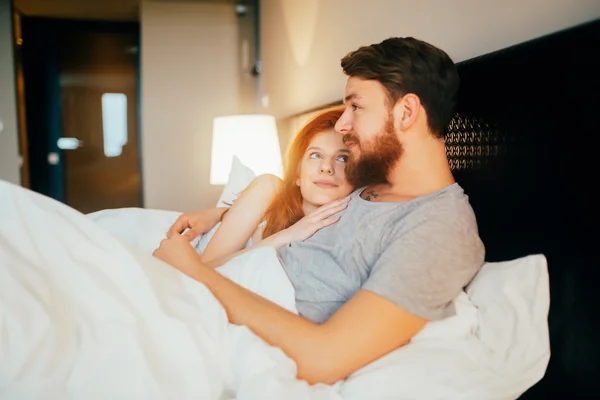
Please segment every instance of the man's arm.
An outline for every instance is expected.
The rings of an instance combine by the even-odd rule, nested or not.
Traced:
[[[246,326],[270,344],[282,349],[298,365],[298,377],[312,383],[333,383],[348,376],[373,361],[405,344],[431,320],[443,318],[448,307],[484,262],[481,243],[477,235],[452,222],[440,219],[429,219],[403,232],[398,233],[395,241],[387,244],[361,289],[349,300],[324,324],[318,325],[292,313],[245,289],[198,261],[197,253],[181,238],[169,241],[158,249],[155,255],[207,286],[224,307],[232,323]]]
[[[194,270],[190,276],[206,285],[225,308],[230,322],[246,326],[271,345],[281,348],[286,354],[296,362],[298,369],[298,378],[303,379],[311,384],[320,383],[332,384],[345,377],[371,362],[405,344],[426,325],[427,321],[405,311],[387,299],[367,290],[361,290],[335,313],[325,324],[317,325],[247,290],[207,267]]]
[[[280,348],[298,364],[298,377],[312,383],[322,382],[331,384],[346,377],[375,360],[407,343],[430,321],[444,318],[456,297],[475,274],[483,262],[482,244],[472,223],[462,221],[461,215],[455,216],[458,221],[449,217],[458,213],[445,213],[443,218],[422,218],[408,228],[404,226],[394,233],[375,263],[361,289],[322,325],[312,323],[279,307],[256,295],[248,292],[207,267],[193,269],[194,277],[210,289],[225,308],[232,323],[248,326],[252,331],[272,345]]]

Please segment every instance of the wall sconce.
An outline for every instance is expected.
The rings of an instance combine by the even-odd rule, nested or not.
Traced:
[[[229,177],[233,156],[236,155],[243,164],[249,168],[257,175],[268,173],[273,174],[281,178],[283,177],[283,164],[275,118],[271,115],[250,114],[244,115],[221,116],[214,119],[213,124],[212,153],[211,158],[210,185],[225,185]]]

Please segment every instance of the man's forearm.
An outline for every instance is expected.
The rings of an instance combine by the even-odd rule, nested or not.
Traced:
[[[307,320],[238,285],[210,268],[203,267],[192,277],[207,286],[226,310],[229,320],[233,324],[246,326],[269,344],[280,348],[291,358],[296,362],[298,369],[298,378],[306,380],[310,383],[322,382],[326,380],[326,371],[322,371],[324,366],[322,348],[326,347],[324,333],[322,327]]]

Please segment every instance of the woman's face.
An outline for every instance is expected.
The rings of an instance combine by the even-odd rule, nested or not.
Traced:
[[[331,201],[346,196],[352,192],[353,188],[346,180],[345,169],[349,158],[350,152],[343,142],[343,136],[332,129],[315,135],[304,154],[299,169],[299,177],[296,183],[300,188],[303,199],[303,205],[304,213],[307,214],[318,207]]]

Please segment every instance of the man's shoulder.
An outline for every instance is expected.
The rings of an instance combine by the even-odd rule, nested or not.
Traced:
[[[389,224],[390,232],[388,236],[391,241],[424,236],[434,241],[445,242],[480,242],[476,217],[468,198],[460,186],[455,184],[438,193],[424,197],[412,203],[410,209],[406,211],[404,215],[397,214],[394,218],[391,214]]]
[[[477,235],[477,224],[474,212],[467,196],[459,185],[455,183],[429,195],[420,197],[407,202],[370,202],[362,198],[355,192],[354,196],[348,209],[344,211],[346,217],[336,224],[339,229],[346,230],[350,224],[355,232],[361,232],[370,236],[374,235],[387,242],[413,231],[419,232],[430,231],[438,237],[445,234],[450,235],[464,233]]]
[[[424,217],[439,216],[450,220],[457,219],[461,220],[466,217],[474,217],[474,212],[468,197],[459,185],[455,183],[429,196],[425,196],[416,203],[412,215]]]
[[[475,214],[468,197],[458,184],[454,184],[445,191],[425,202],[412,213],[405,221],[410,228],[404,232],[409,237],[412,229],[415,235],[428,238],[428,243],[436,243],[437,248],[441,251],[452,252],[457,252],[465,257],[473,256],[476,265],[485,252],[484,246],[478,231],[478,226]]]

